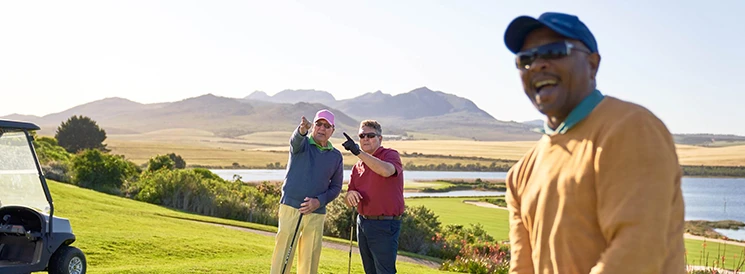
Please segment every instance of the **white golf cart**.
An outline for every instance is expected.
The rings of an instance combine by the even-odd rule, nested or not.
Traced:
[[[81,250],[70,245],[76,240],[68,220],[54,216],[54,207],[47,183],[41,169],[32,141],[31,131],[40,129],[37,125],[23,122],[0,120],[0,273],[6,274],[25,273],[40,271],[56,274],[85,274],[87,269],[85,257]]]

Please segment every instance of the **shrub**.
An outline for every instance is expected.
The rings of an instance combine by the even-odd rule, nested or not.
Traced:
[[[129,161],[125,160],[123,156],[107,154],[95,149],[87,149],[76,155],[72,160],[72,172],[73,170],[72,182],[79,186],[117,195],[121,194],[121,188],[125,181],[131,180],[136,180],[140,170],[137,165]]]
[[[442,231],[435,234],[434,238],[434,247],[430,251],[428,255],[444,259],[455,259],[463,248],[467,245],[474,245],[478,246],[483,243],[493,242],[494,240],[483,228],[482,224],[470,224],[468,228],[461,225],[448,224]]]
[[[61,182],[68,183],[72,182],[70,175],[70,161],[53,161],[46,164],[42,166],[42,170],[45,178]]]
[[[356,232],[356,219],[352,221],[353,215],[356,216],[355,208],[347,206],[344,201],[345,192],[342,192],[338,197],[326,205],[327,212],[324,227],[324,235],[336,237],[344,239],[349,239],[350,235],[350,228],[351,230],[353,225]],[[353,240],[357,239],[355,231],[354,236]]]
[[[148,164],[147,171],[151,171],[149,172],[156,171],[162,169],[166,169],[171,170],[175,169],[175,162],[167,155],[158,155],[148,160]]]
[[[270,225],[277,225],[277,217],[279,200],[278,196],[264,194],[260,192],[253,186],[228,182],[206,169],[160,169],[158,170],[145,172],[137,183],[130,186],[127,190],[128,195],[138,200],[170,207],[198,214]]]
[[[35,149],[41,165],[45,165],[51,162],[69,162],[73,155],[68,152],[62,147],[58,143],[56,139],[48,137],[40,137],[34,139],[33,144]]]
[[[479,201],[487,202],[501,207],[507,207],[507,204],[503,195],[498,197],[490,198],[480,198]]]
[[[426,255],[433,245],[433,238],[440,229],[440,222],[438,216],[434,214],[435,213],[424,206],[412,207],[407,206],[402,218],[401,230],[399,238],[399,250],[402,250],[419,254]]]
[[[267,195],[281,196],[281,183],[277,182],[273,182],[265,181],[256,186],[257,187],[258,191]],[[339,197],[333,200],[335,201],[342,198],[341,193]]]
[[[486,273],[507,274],[509,271],[510,253],[507,245],[500,245],[497,243],[468,243],[463,239],[463,245],[458,254],[454,260],[449,260],[443,263],[441,270],[470,273],[488,274]]]
[[[174,168],[177,169],[183,169],[186,167],[186,163],[182,157],[181,156],[174,153],[171,153],[167,155],[174,163]]]

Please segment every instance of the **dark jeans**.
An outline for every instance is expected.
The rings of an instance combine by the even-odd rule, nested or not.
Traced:
[[[396,273],[396,261],[398,245],[398,241],[401,225],[401,220],[367,220],[358,215],[357,226],[358,243],[363,266],[366,274],[379,274]]]

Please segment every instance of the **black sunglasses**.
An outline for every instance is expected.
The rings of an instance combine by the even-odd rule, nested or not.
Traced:
[[[584,52],[589,54],[590,52],[580,49],[567,41],[560,42],[557,42],[544,45],[516,53],[516,67],[520,69],[529,69],[534,61],[539,58],[547,60],[553,60],[563,58],[570,55],[573,50]]]
[[[373,138],[377,136],[377,133],[373,132],[368,132],[370,133],[362,133],[357,136],[361,139],[362,139],[366,137],[369,138]]]
[[[329,129],[333,126],[327,123],[320,122],[316,122],[315,125],[315,126],[319,127],[323,127],[327,129]]]

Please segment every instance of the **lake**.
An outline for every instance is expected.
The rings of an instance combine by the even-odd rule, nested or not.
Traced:
[[[682,186],[686,208],[686,220],[735,220],[745,222],[745,178],[712,178],[684,177]],[[448,178],[449,179],[502,179],[506,178],[506,172],[458,172],[436,171],[404,171],[405,180],[431,180]],[[224,179],[232,180],[234,174],[241,176],[243,181],[281,181],[284,177],[286,170],[253,170],[217,169],[212,171]],[[442,193],[406,193],[406,197],[423,196],[490,196],[503,195],[503,192],[494,191],[490,192],[472,191],[454,191]],[[738,231],[724,231],[723,235],[737,235],[731,238],[745,238],[745,230]],[[348,170],[344,170],[345,179],[352,173]]]

